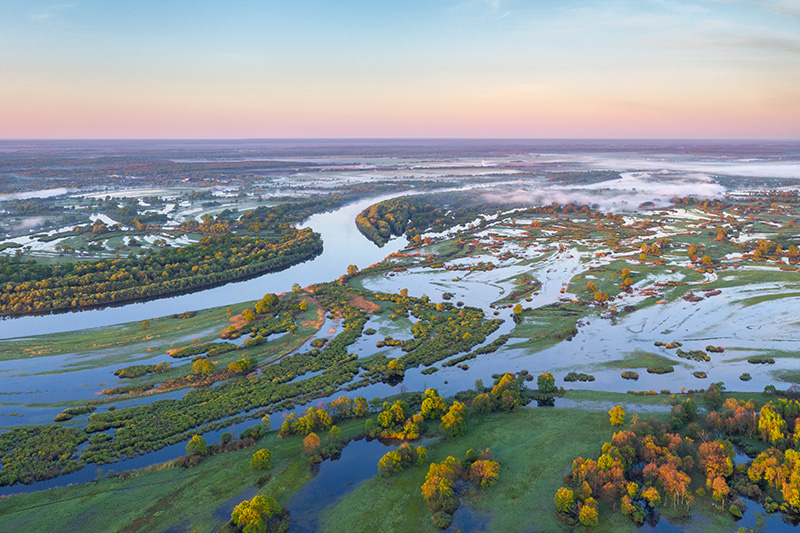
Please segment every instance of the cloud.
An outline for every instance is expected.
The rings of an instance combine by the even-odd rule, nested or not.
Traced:
[[[75,6],[72,4],[55,4],[38,9],[30,13],[30,18],[41,22],[45,22],[57,19],[62,12]]]
[[[771,0],[769,1],[763,2],[766,9],[779,14],[800,18],[800,5],[794,0],[789,1],[787,0]]]
[[[768,36],[751,35],[747,36],[734,36],[728,37],[724,36],[699,38],[689,40],[671,41],[674,44],[680,44],[685,46],[694,47],[738,48],[755,49],[786,52],[793,53],[800,53],[800,39],[788,37],[776,37]]]
[[[513,189],[496,189],[483,194],[483,199],[488,202],[506,204],[517,204],[521,203],[536,206],[548,205],[554,202],[564,205],[570,203],[589,206],[612,212],[628,212],[637,210],[640,204],[651,201],[657,207],[666,207],[671,205],[671,198],[689,196],[701,198],[720,198],[726,191],[722,185],[709,181],[707,176],[687,176],[688,179],[661,176],[654,178],[650,173],[641,173],[634,177],[628,175],[623,179],[596,184],[588,187],[549,187],[543,184],[542,188],[532,189],[519,188]]]
[[[37,228],[43,224],[45,220],[43,217],[31,217],[23,220],[12,228],[14,230],[25,230]]]
[[[783,15],[800,18],[800,4],[795,0],[711,0],[712,2],[720,4],[741,5]]]

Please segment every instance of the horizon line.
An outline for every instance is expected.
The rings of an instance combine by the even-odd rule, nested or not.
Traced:
[[[117,142],[133,141],[137,142],[202,141],[227,141],[232,142],[255,141],[529,141],[558,141],[562,142],[575,141],[674,141],[685,142],[689,141],[698,142],[800,142],[800,138],[718,137],[448,137],[440,137],[218,137],[115,137],[101,138],[93,137],[31,138],[0,138],[0,142]]]

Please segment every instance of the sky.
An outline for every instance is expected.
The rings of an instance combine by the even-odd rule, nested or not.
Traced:
[[[314,0],[76,0],[72,1],[0,0],[0,139],[115,138],[363,138],[367,137],[570,138],[717,138],[800,139],[800,0],[619,0],[597,1],[557,0]]]

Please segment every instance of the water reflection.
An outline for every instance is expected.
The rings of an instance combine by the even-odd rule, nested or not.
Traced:
[[[287,506],[290,512],[291,524],[291,531],[304,532],[314,532],[318,530],[319,515],[322,510],[353,490],[358,483],[377,475],[377,462],[388,451],[397,447],[397,445],[385,444],[376,439],[371,440],[363,439],[350,442],[342,451],[339,457],[323,461],[319,466],[316,476],[307,483],[292,497]]]

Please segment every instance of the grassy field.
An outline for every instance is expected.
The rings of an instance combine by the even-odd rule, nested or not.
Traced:
[[[556,531],[565,530],[555,518],[554,494],[577,456],[595,456],[604,442],[615,432],[609,424],[607,412],[581,409],[562,409],[538,408],[523,409],[511,415],[494,414],[471,421],[467,435],[457,440],[440,440],[428,446],[431,461],[440,462],[450,455],[461,459],[468,449],[480,450],[489,448],[501,465],[500,477],[496,486],[481,491],[471,503],[481,514],[488,515],[488,531]],[[420,488],[427,472],[427,467],[415,467],[393,478],[371,478],[323,513],[321,522],[325,531],[372,532],[438,531],[431,525],[430,514],[420,495]],[[602,523],[598,531],[634,530],[633,525],[615,517]],[[628,396],[629,401],[639,400]]]
[[[165,317],[149,319],[149,327],[144,328],[141,322],[132,322],[119,325],[37,336],[29,339],[0,341],[0,360],[6,360],[46,356],[67,353],[79,353],[107,349],[113,349],[115,355],[124,355],[140,352],[161,350],[165,351],[174,343],[196,337],[205,340],[219,339],[219,333],[227,324],[229,307],[232,315],[239,313],[254,302],[245,302],[237,304],[198,311],[194,317],[183,319]],[[103,366],[108,363],[100,360],[98,366]]]
[[[686,366],[681,363],[661,355],[639,350],[625,353],[623,358],[619,359],[606,361],[595,366],[599,368],[609,369],[645,369],[649,367],[654,367],[666,365],[673,366]]]

